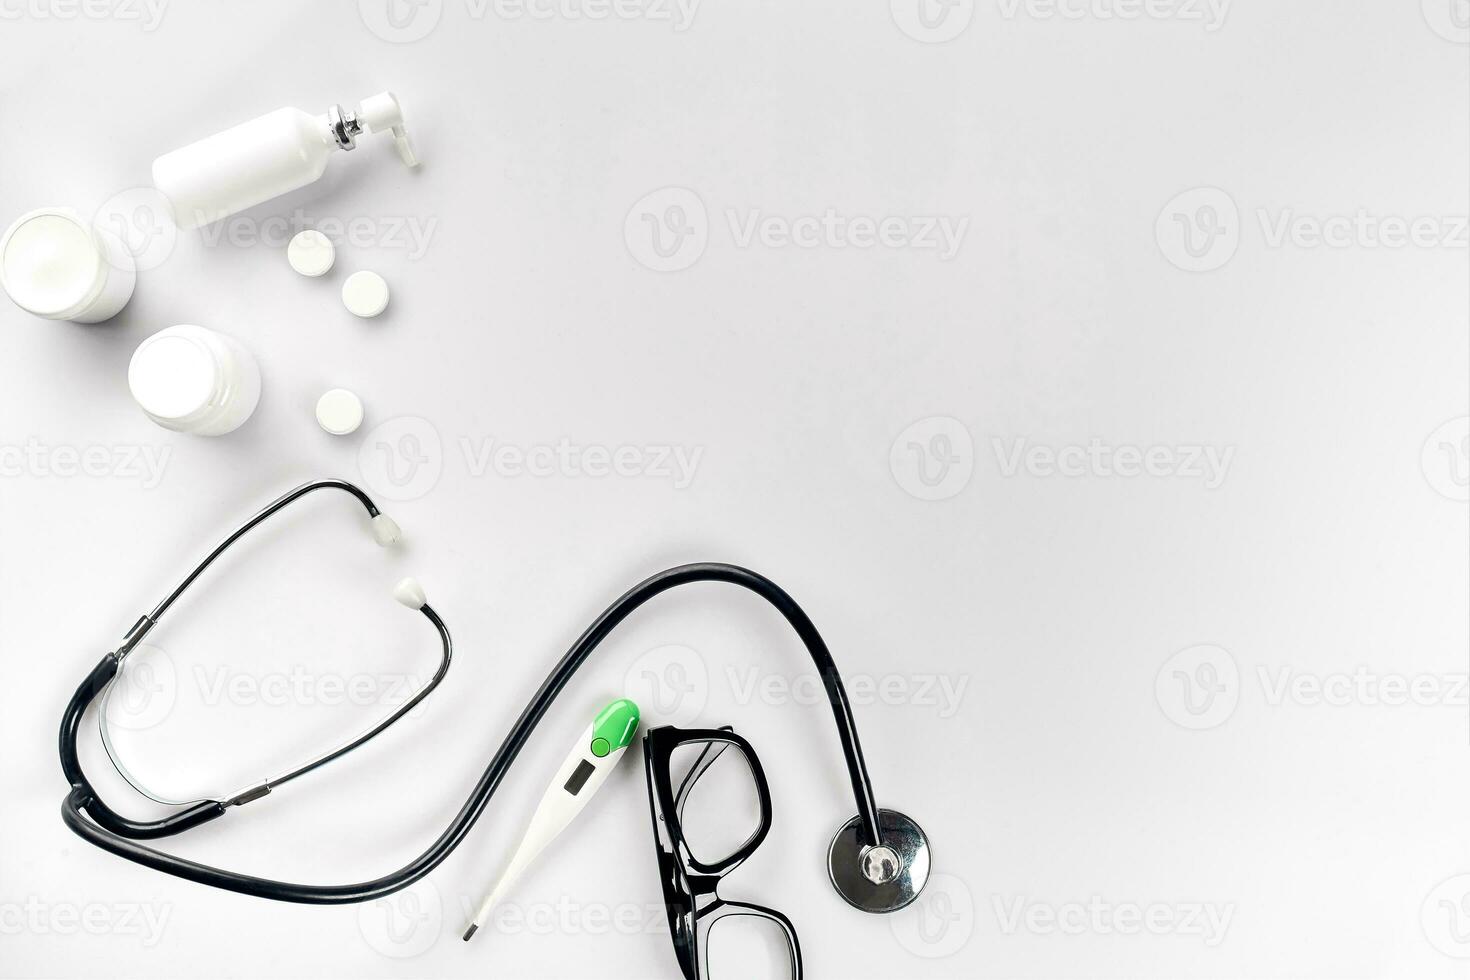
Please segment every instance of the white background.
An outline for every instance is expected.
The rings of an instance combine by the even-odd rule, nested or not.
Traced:
[[[146,265],[130,307],[100,327],[52,323],[0,307],[0,656],[5,664],[0,730],[0,973],[5,976],[668,977],[678,973],[663,926],[638,752],[474,944],[456,938],[577,730],[602,702],[629,691],[653,722],[732,724],[755,743],[773,783],[776,829],[725,894],[784,909],[798,925],[810,977],[1463,977],[1470,947],[1467,757],[1467,168],[1470,164],[1470,13],[1463,2],[1337,3],[897,0],[715,3],[515,4],[339,2],[133,3],[0,0],[0,218],[51,204],[128,219]],[[420,712],[348,760],[173,842],[178,853],[253,873],[324,884],[372,878],[406,862],[441,831],[550,665],[605,603],[646,574],[685,560],[734,560],[770,574],[808,608],[849,680],[879,801],[914,815],[933,837],[936,877],[921,903],[889,920],[849,911],[824,880],[825,843],[852,811],[837,743],[798,644],[769,608],[725,586],[664,596],[618,631],[568,689],[462,849],[408,896],[360,908],[304,908],[244,898],[160,876],[86,846],[62,827],[54,728],[73,685],[220,535],[288,486],[321,474],[362,481],[410,535],[402,555],[380,554],[346,499],[316,498],[243,547],[160,627],[125,742],[142,776],[183,792],[233,789],[364,725],[433,662],[432,634],[387,597],[398,576],[417,573],[458,641],[450,678]],[[403,100],[425,166],[409,173],[377,138],[334,160],[324,181],[204,234],[160,235],[145,204],[153,156],[279,106],[349,105],[388,86]],[[184,321],[235,334],[259,356],[266,393],[245,429],[213,441],[152,427],[127,397],[127,358],[148,333]],[[338,267],[322,282],[289,271],[280,229],[338,224]],[[356,437],[327,437],[310,417],[316,395],[338,385],[362,394],[369,418]],[[345,274],[376,268],[394,289],[388,314],[358,322],[336,298]],[[155,813],[108,779],[88,721],[88,768],[127,813]],[[628,475],[587,476],[597,448],[627,447]],[[487,454],[504,444],[554,462],[536,475]],[[688,479],[660,463],[665,450],[696,462]]]

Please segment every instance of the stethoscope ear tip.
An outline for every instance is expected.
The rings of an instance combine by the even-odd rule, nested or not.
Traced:
[[[427,603],[425,591],[419,582],[414,577],[406,577],[398,582],[394,589],[394,597],[402,604],[412,609],[422,609]]]
[[[371,519],[371,527],[374,538],[379,545],[386,547],[398,543],[402,537],[401,529],[394,520],[385,514],[379,513]]]

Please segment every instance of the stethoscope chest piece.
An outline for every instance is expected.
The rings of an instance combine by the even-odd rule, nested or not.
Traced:
[[[912,903],[925,886],[930,872],[930,854],[928,840],[922,829],[910,817],[896,811],[883,809],[878,811],[882,843],[873,847],[865,839],[861,817],[855,816],[839,829],[829,848],[828,867],[832,884],[841,897],[855,908],[868,913],[887,913],[897,911]]]

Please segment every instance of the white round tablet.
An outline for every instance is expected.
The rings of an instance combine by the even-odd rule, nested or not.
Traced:
[[[348,310],[359,317],[368,318],[379,314],[388,306],[389,296],[389,288],[382,276],[372,271],[363,270],[353,273],[344,283],[342,290],[342,299]]]
[[[314,229],[307,229],[294,235],[287,246],[287,259],[293,269],[304,276],[313,277],[322,276],[332,268],[335,258],[335,247],[326,235]]]
[[[322,428],[329,433],[336,435],[347,435],[357,430],[363,420],[364,414],[363,404],[358,396],[352,391],[338,388],[327,391],[318,400],[315,411],[317,420]]]

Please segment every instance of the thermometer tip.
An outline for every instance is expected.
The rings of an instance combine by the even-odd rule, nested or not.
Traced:
[[[463,935],[462,940],[468,942],[478,930],[478,925],[473,923],[472,923]]]

